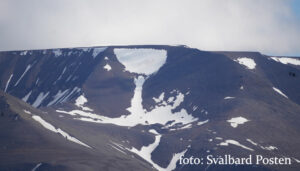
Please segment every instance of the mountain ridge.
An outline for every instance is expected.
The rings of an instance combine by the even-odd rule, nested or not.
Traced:
[[[93,151],[102,153],[103,149],[108,148],[127,157],[135,156],[131,162],[147,163],[145,169],[150,165],[156,169],[195,170],[209,168],[213,170],[229,170],[236,169],[255,170],[297,170],[300,156],[297,144],[300,138],[297,133],[300,129],[298,125],[300,106],[299,80],[300,71],[296,61],[290,60],[283,61],[255,52],[211,52],[180,46],[142,45],[138,46],[114,46],[90,48],[75,48],[9,52],[0,52],[0,81],[1,89],[33,106],[39,110],[36,115],[80,140],[91,147]],[[266,156],[288,156],[294,161],[292,166],[274,166],[262,165],[236,166],[180,165],[176,156],[183,154],[184,156],[223,155],[229,152],[233,155],[241,157],[250,154],[262,154]],[[132,169],[139,166],[132,164]],[[92,169],[97,170],[98,165]],[[115,52],[121,49],[120,53]]]

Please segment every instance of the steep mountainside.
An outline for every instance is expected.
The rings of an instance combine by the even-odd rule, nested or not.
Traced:
[[[32,168],[40,162],[42,166],[60,170],[69,169],[86,169],[97,170],[105,168],[113,169],[146,170],[152,169],[161,170],[279,170],[299,170],[300,154],[300,125],[300,58],[272,57],[255,52],[211,52],[180,46],[122,46],[54,49],[0,52],[0,67],[1,109],[5,117],[1,117],[1,144],[3,152],[0,157],[6,159],[1,161],[1,168]],[[180,165],[180,156],[205,158],[209,155],[222,156],[227,154],[237,157],[261,155],[268,158],[285,157],[291,159],[291,164],[281,165],[254,164],[244,165],[209,165],[205,160],[203,164],[193,165]],[[12,151],[17,147],[22,151],[37,151],[25,160]],[[57,151],[61,152],[61,159],[54,159]],[[53,126],[44,126],[46,122]],[[7,148],[8,143],[13,146]]]

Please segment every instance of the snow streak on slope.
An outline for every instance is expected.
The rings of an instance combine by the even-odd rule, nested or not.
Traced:
[[[256,64],[254,60],[250,58],[244,57],[240,57],[242,58],[238,58],[235,60],[234,61],[238,62],[240,64],[245,66],[249,69],[255,69]]]
[[[48,96],[49,92],[48,91],[45,95],[43,92],[41,92],[38,97],[37,97],[35,101],[35,102],[31,105],[36,108],[40,106],[41,103],[42,105],[43,100]]]
[[[30,96],[32,92],[31,90],[27,95],[22,98],[23,101],[26,102],[27,102],[27,101]]]
[[[56,104],[60,102],[61,99],[62,101],[62,97],[66,95],[65,94],[69,91],[68,89],[62,92],[60,91],[62,90],[57,91],[59,92],[54,96],[52,101],[48,103],[47,107],[48,106],[52,106],[50,105]]]
[[[42,164],[43,163],[38,163],[32,170],[32,171],[36,171]]]
[[[292,58],[282,57],[278,58],[280,57],[271,57],[271,59],[275,60],[277,62],[281,62],[283,64],[289,64],[296,65],[300,65],[300,60],[296,58]]]
[[[7,89],[11,80],[11,79],[13,76],[13,74],[11,74],[6,84],[6,86],[4,92],[7,92]]]
[[[31,65],[28,65],[25,70],[21,76],[15,84],[14,86],[18,85],[18,84],[21,80],[31,67]]]
[[[58,133],[60,134],[68,140],[78,144],[82,145],[86,147],[91,148],[91,147],[82,142],[75,138],[71,136],[70,135],[59,128],[56,129],[54,126],[47,122],[39,116],[37,115],[33,115],[31,113],[31,112],[24,110],[24,112],[31,115],[34,120],[38,122],[45,128],[53,132]]]
[[[273,90],[280,94],[281,95],[287,98],[289,97],[287,96],[280,90],[274,87],[273,86]]]
[[[118,60],[125,66],[125,70],[129,71],[130,72],[149,75],[154,73],[159,70],[159,69],[165,62],[167,57],[167,53],[165,50],[147,49],[141,49],[143,48],[137,49],[121,48],[117,48],[113,50]]]

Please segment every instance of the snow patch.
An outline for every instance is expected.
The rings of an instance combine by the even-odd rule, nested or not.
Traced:
[[[204,120],[206,121],[201,121],[197,123],[198,126],[202,125],[206,123],[208,123],[209,120]]]
[[[24,112],[31,115],[32,113],[30,111],[24,110],[23,109]]]
[[[126,149],[136,154],[148,162],[155,168],[160,171],[170,171],[176,169],[176,164],[178,160],[179,160],[182,155],[183,157],[187,150],[181,151],[183,152],[173,154],[173,156],[169,164],[166,168],[163,168],[158,165],[152,161],[151,157],[151,153],[156,149],[160,142],[161,136],[160,134],[159,134],[155,136],[155,141],[151,144],[147,146],[143,146],[140,151],[133,147],[130,149]]]
[[[60,80],[65,72],[67,68],[65,66],[62,72],[56,81]]]
[[[31,67],[30,63],[26,68],[22,75],[21,76],[15,84],[14,86],[16,86],[21,80]]]
[[[110,71],[112,69],[110,65],[108,64],[106,64],[103,68],[108,71]]]
[[[294,160],[298,163],[300,163],[300,160],[297,159],[293,157]]]
[[[245,124],[243,123],[250,121],[243,117],[234,117],[236,118],[232,118],[229,120],[226,121],[229,122],[233,128],[235,128],[240,124]]]
[[[28,100],[28,99],[30,96],[32,92],[31,90],[30,92],[21,99],[25,102],[29,101]]]
[[[80,88],[76,87],[74,87],[72,91],[67,95],[60,100],[60,103],[62,103],[68,100],[69,100],[69,99],[74,93],[78,93],[82,90]]]
[[[289,64],[296,65],[300,65],[300,60],[296,58],[281,57],[271,57],[271,59],[276,60],[274,61],[279,62],[283,64]]]
[[[149,132],[154,134],[157,135],[159,134],[156,130],[152,129],[150,129]]]
[[[129,71],[130,72],[149,75],[154,73],[159,70],[160,67],[165,63],[167,58],[167,54],[166,50],[149,49],[143,48],[136,49],[136,48],[131,49],[129,48],[116,48],[115,47],[114,52],[118,60],[125,66],[125,70]]]
[[[36,121],[40,123],[43,127],[53,132],[58,133],[60,134],[68,140],[78,144],[82,145],[86,147],[91,148],[91,147],[82,142],[75,138],[71,136],[70,135],[59,128],[57,129],[52,125],[44,120],[39,116],[35,115],[33,115],[32,118]]]
[[[91,48],[83,47],[85,48],[77,48],[75,49],[82,50],[83,52],[87,52],[91,50]]]
[[[36,169],[38,169],[42,164],[43,163],[39,163],[30,171],[36,171]]]
[[[24,51],[20,53],[21,56],[25,56],[26,55],[28,51]]]
[[[258,144],[253,141],[250,139],[245,139],[253,145],[257,146]]]
[[[32,105],[32,106],[36,108],[40,106],[45,98],[48,96],[49,92],[48,91],[45,95],[42,91],[38,96],[35,101]]]
[[[7,92],[8,87],[12,77],[13,77],[13,74],[11,74],[6,84],[4,92]]]
[[[140,149],[142,150],[137,150],[136,148],[132,147],[132,149],[127,149],[130,151],[136,154],[148,162],[154,167],[159,170],[162,170],[162,168],[153,162],[151,158],[151,154],[159,144],[161,137],[161,135],[157,135],[156,134],[154,143],[151,144],[147,146],[144,146]]]
[[[59,103],[62,97],[66,95],[66,94],[69,90],[68,89],[62,92],[60,89],[58,92],[55,96],[54,96],[52,101],[48,103],[47,107],[51,106],[51,105]]]
[[[101,48],[93,48],[93,53],[92,54],[93,58],[96,58],[98,55],[99,54],[105,50],[106,48],[107,47],[103,47]]]
[[[266,147],[260,146],[262,149],[271,151],[279,149],[277,147],[273,146],[268,146]]]
[[[157,103],[161,103],[164,99],[164,91],[163,94],[162,92],[158,98],[153,97],[153,100]]]
[[[60,49],[56,49],[51,52],[53,52],[55,57],[58,57],[62,55],[62,51]]]
[[[78,97],[75,102],[75,105],[83,110],[88,111],[93,111],[93,110],[87,107],[83,107],[85,106],[83,105],[89,101],[83,96],[85,95],[82,95]]]
[[[274,91],[275,91],[286,98],[288,98],[288,96],[287,96],[280,90],[274,87],[272,87]]]
[[[193,106],[193,109],[191,110],[196,111],[198,108],[198,106]]]
[[[254,60],[250,58],[244,57],[239,57],[241,58],[237,58],[236,60],[233,60],[237,62],[240,64],[245,66],[249,69],[255,69],[256,64]]]
[[[237,141],[233,140],[227,140],[225,141],[220,143],[219,145],[222,146],[229,146],[227,145],[232,144],[243,148],[250,151],[254,151],[254,150],[248,147],[241,144]]]
[[[235,97],[228,96],[224,98],[226,100],[230,99],[234,99]]]

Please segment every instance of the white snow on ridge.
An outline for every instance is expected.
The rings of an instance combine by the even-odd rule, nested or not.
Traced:
[[[300,61],[299,58],[295,58],[281,57],[271,57],[271,59],[276,60],[274,61],[279,62],[283,64],[289,64],[296,65],[300,65]]]
[[[4,92],[7,92],[7,89],[11,80],[11,79],[13,76],[13,74],[11,74],[6,84]]]
[[[97,57],[99,53],[104,52],[102,51],[106,50],[106,47],[103,47],[99,48],[93,48],[93,53],[92,54],[93,58],[96,58]]]
[[[220,143],[219,145],[222,146],[229,146],[227,145],[232,144],[243,148],[250,151],[254,151],[254,150],[248,147],[241,144],[237,141],[233,140],[227,140],[225,141]]]
[[[26,68],[22,75],[21,76],[15,84],[14,86],[16,86],[21,80],[31,67],[30,63]]]
[[[62,51],[60,49],[56,49],[52,51],[54,53],[55,57],[61,56],[62,55]]]
[[[274,87],[272,87],[274,91],[275,91],[286,98],[288,98],[288,96],[287,96],[280,90]]]
[[[106,64],[103,68],[108,71],[110,71],[112,69],[110,65],[108,64]]]
[[[240,64],[245,66],[249,69],[255,69],[256,64],[254,60],[250,58],[244,57],[239,57],[241,58],[237,58],[236,60],[233,60],[237,62]]]
[[[40,105],[47,96],[48,96],[49,92],[48,91],[45,95],[42,91],[38,96],[35,101],[32,105],[32,106],[36,108],[40,106]]]
[[[232,118],[229,120],[226,121],[229,122],[233,128],[235,128],[240,124],[245,124],[243,123],[250,121],[243,117],[234,117],[236,118]]]
[[[139,49],[133,48],[134,49],[126,48],[116,48],[115,47],[114,52],[118,60],[125,66],[125,70],[129,71],[130,72],[149,75],[154,73],[159,70],[160,67],[165,63],[167,58],[167,54],[166,50],[162,50],[142,48],[137,48]]]
[[[77,48],[75,49],[81,50],[85,52],[87,52],[91,50],[91,48],[85,47],[81,48]]]
[[[22,56],[26,55],[28,51],[24,51],[19,54]]]

